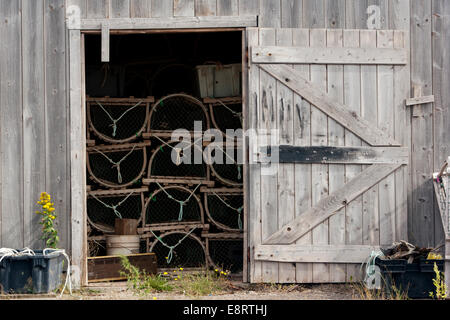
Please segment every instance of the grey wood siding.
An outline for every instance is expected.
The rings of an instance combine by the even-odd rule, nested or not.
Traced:
[[[70,180],[67,101],[68,93],[67,45],[68,34],[65,29],[65,6],[79,5],[82,17],[90,18],[121,17],[146,17],[259,14],[260,27],[328,28],[367,29],[367,7],[374,4],[380,8],[381,29],[405,29],[410,31],[411,53],[411,85],[423,85],[423,95],[435,94],[435,103],[421,106],[422,111],[419,116],[411,117],[411,124],[399,139],[412,145],[411,165],[402,173],[412,178],[405,188],[408,192],[408,222],[409,240],[421,245],[439,244],[442,238],[431,181],[431,172],[436,171],[450,153],[449,84],[450,65],[447,54],[450,41],[449,20],[450,6],[445,0],[185,0],[1,0],[0,4],[0,38],[9,45],[0,47],[0,128],[1,132],[0,145],[0,245],[8,247],[38,246],[40,231],[34,211],[37,209],[35,203],[41,191],[50,192],[54,197],[59,219],[61,246],[70,249]],[[371,199],[362,199],[363,204]],[[395,105],[402,103],[394,100]]]

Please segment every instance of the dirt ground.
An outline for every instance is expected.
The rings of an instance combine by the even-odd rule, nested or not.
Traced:
[[[126,282],[113,282],[109,283],[101,283],[91,284],[80,291],[74,292],[72,296],[64,294],[63,299],[92,300],[158,300],[250,300],[348,300],[357,299],[357,294],[351,285],[345,284],[309,285],[251,285],[240,282],[231,282],[229,288],[217,294],[204,296],[190,296],[177,293],[166,292],[162,293],[155,293],[145,296],[138,296],[128,289]]]

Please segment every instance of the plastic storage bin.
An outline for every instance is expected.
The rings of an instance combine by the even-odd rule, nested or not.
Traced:
[[[375,262],[380,269],[383,278],[382,283],[386,293],[390,295],[392,292],[392,287],[395,283],[396,288],[406,292],[409,298],[430,298],[429,293],[436,291],[432,281],[436,277],[433,269],[435,261],[441,273],[443,272],[444,266],[444,260],[428,260],[424,259],[408,264],[406,260],[399,259],[387,260],[377,258]]]
[[[34,250],[35,256],[22,255],[24,256],[5,257],[0,263],[0,290],[4,293],[49,293],[60,287],[62,280],[62,273],[64,257],[61,253],[50,254],[53,250],[47,250],[45,256],[42,250]]]
[[[241,84],[242,64],[236,64],[222,65],[220,64],[200,65],[196,67],[198,81],[199,93],[201,98],[216,98],[237,96],[241,96]]]

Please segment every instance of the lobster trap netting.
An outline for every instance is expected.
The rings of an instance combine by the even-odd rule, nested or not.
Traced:
[[[243,182],[242,150],[233,149],[230,150],[226,148],[220,148],[219,150],[215,149],[211,151],[210,155],[207,157],[219,157],[222,161],[210,161],[211,173],[220,181],[225,185],[234,186],[241,186]]]
[[[205,107],[199,100],[191,96],[184,94],[172,94],[161,99],[155,103],[150,114],[149,127],[150,132],[156,135],[159,133],[170,133],[175,130],[180,129],[184,129],[191,132],[196,130],[200,132],[209,128],[209,117]],[[194,126],[196,122],[201,122],[202,128],[198,129]]]
[[[182,142],[163,142],[155,152],[151,156],[149,163],[148,178],[183,178],[206,179],[208,178],[208,165],[202,161],[202,150],[200,147],[193,145],[193,143],[180,141]],[[196,153],[200,161],[195,161]]]
[[[180,224],[184,222],[196,222],[203,223],[203,208],[201,202],[195,194],[196,188],[192,190],[181,186],[168,186],[164,187],[158,184],[158,188],[152,193],[146,202],[145,209],[145,224],[147,225],[171,223]]]
[[[243,128],[242,109],[242,102],[235,102],[231,103],[221,102],[222,103],[212,104],[211,102],[210,106],[211,120],[214,126],[224,134],[226,134],[226,130],[229,129],[235,130]]]
[[[98,230],[107,233],[114,232],[115,222],[115,218],[126,219],[135,219],[140,221],[142,216],[142,194],[131,191],[120,195],[96,195],[93,193],[89,194],[87,201],[87,215],[89,223]]]
[[[208,254],[210,261],[213,265],[213,267],[218,269],[231,271],[231,273],[240,273],[243,269],[243,239],[207,239],[208,243]]]
[[[149,115],[149,104],[153,99],[129,99],[115,98],[103,98],[101,99],[89,98],[87,104],[87,115],[90,128],[100,139],[112,143],[124,143],[138,138],[146,128]]]
[[[243,227],[243,194],[235,193],[224,193],[212,191],[204,194],[205,200],[205,210],[210,221],[219,228],[225,231],[242,231]]]
[[[87,163],[88,171],[92,179],[101,185],[112,188],[123,187],[131,185],[139,185],[147,163],[147,157],[145,147],[135,145],[119,150],[107,150],[93,147],[89,148]]]
[[[157,263],[159,268],[177,268],[181,267],[186,268],[195,268],[204,267],[206,264],[206,256],[205,247],[199,238],[192,234],[192,230],[189,232],[183,232],[179,231],[167,233],[160,236],[152,243],[149,251],[154,252],[157,258]]]

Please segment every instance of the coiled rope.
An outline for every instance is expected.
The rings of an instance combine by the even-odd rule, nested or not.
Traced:
[[[167,259],[167,264],[171,264],[170,263],[173,257],[173,253],[174,249],[184,241],[196,228],[195,226],[194,228],[189,231],[185,236],[178,241],[175,245],[171,246],[168,245],[159,237],[151,230],[150,231],[160,243],[164,246],[169,249],[169,252],[166,261]]]
[[[376,271],[377,271],[375,262],[378,257],[380,257],[384,256],[384,255],[381,250],[376,250],[378,251],[372,251],[370,255],[366,261],[362,263],[360,267],[361,271],[365,263],[366,266],[365,269],[365,273],[364,282],[367,286],[369,280],[373,278],[374,275],[375,277]]]
[[[113,130],[112,135],[114,137],[116,136],[117,124],[117,122],[121,120],[125,114],[132,110],[138,106],[143,102],[141,101],[137,103],[137,104],[123,112],[118,119],[114,119],[108,111],[97,101],[96,102],[108,116],[112,122],[113,123],[109,126],[112,126]]]
[[[122,159],[116,162],[114,161],[105,154],[99,150],[95,148],[93,148],[93,149],[105,157],[109,162],[113,164],[112,168],[116,167],[118,175],[118,183],[122,183],[122,178],[120,169],[120,165],[134,150],[136,146],[137,145],[133,145],[133,146],[129,153],[125,155]]]
[[[132,191],[123,199],[115,205],[111,205],[107,204],[98,198],[93,194],[91,194],[91,196],[106,207],[113,210],[115,215],[119,218],[122,219],[122,215],[121,214],[117,209],[117,207],[118,207],[126,201],[134,192],[135,191]]]
[[[240,208],[235,208],[233,207],[220,197],[216,192],[212,192],[219,200],[229,208],[237,212],[238,214],[238,224],[239,230],[242,230],[242,223],[241,214],[243,210],[244,206],[238,207]]]
[[[61,289],[60,298],[63,294],[68,284],[69,288],[70,295],[72,295],[71,267],[70,260],[69,256],[67,254],[64,249],[57,249],[47,248],[43,250],[43,255],[46,256],[61,254],[66,258],[67,264],[66,278],[62,291]],[[19,251],[14,249],[8,248],[0,248],[0,262],[5,258],[9,257],[28,256],[34,256],[36,255],[34,251],[27,247]],[[46,252],[51,250],[51,252],[49,253]]]
[[[178,221],[182,221],[183,217],[183,208],[193,195],[199,187],[202,184],[197,185],[197,186],[190,194],[188,198],[183,201],[179,200],[175,198],[171,195],[157,182],[156,183],[161,190],[166,194],[168,198],[176,202],[180,205],[178,220]]]

